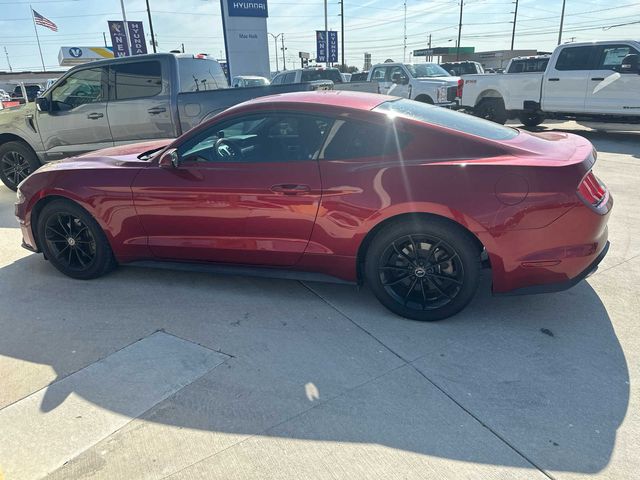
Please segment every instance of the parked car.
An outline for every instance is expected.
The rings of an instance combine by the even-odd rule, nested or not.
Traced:
[[[485,72],[481,64],[477,62],[473,61],[459,61],[455,62],[446,62],[439,65],[453,76],[462,76],[472,74],[484,74]]]
[[[521,73],[544,72],[546,69],[551,55],[538,55],[536,56],[518,57],[511,59],[506,69],[506,73]]]
[[[283,71],[277,74],[272,81],[272,85],[311,84],[317,84],[321,85],[330,82],[333,84],[332,89],[337,90],[359,91],[361,92],[378,93],[378,85],[367,82],[344,81],[342,74],[337,68],[309,67],[299,69]]]
[[[640,53],[640,42],[629,40],[563,44],[557,47],[549,59],[544,72],[539,72],[496,75],[472,75],[465,77],[461,105],[478,116],[503,124],[510,118],[518,118],[525,126],[536,126],[547,118],[564,120],[569,119],[623,123],[640,123],[640,71],[637,63]]]
[[[236,88],[242,88],[253,87],[266,86],[271,83],[267,78],[259,76],[237,76],[233,78],[231,87]]]
[[[74,278],[89,279],[104,275],[118,264],[139,261],[181,262],[180,269],[209,270],[220,264],[225,271],[312,278],[332,277],[349,282],[366,282],[379,300],[394,313],[417,320],[437,320],[456,314],[469,303],[478,287],[481,265],[491,266],[493,293],[536,293],[570,288],[595,269],[608,250],[606,223],[613,203],[608,190],[591,172],[596,158],[593,147],[585,138],[565,133],[531,134],[446,109],[396,97],[350,92],[305,92],[263,97],[231,108],[174,140],[115,147],[42,167],[19,185],[16,208],[26,249],[41,253],[61,272]]]
[[[26,84],[24,86],[27,96],[26,102],[33,102],[38,95],[41,90],[41,86],[36,84]],[[24,95],[22,89],[22,85],[16,85],[13,92],[11,94],[11,98],[14,100],[18,100],[22,103],[25,103]]]
[[[2,89],[0,89],[0,101],[4,102],[5,101],[11,101],[11,95],[4,90]]]
[[[226,78],[219,63],[209,57],[167,53],[135,56],[94,62],[74,67],[49,88],[37,101],[18,109],[3,110],[0,114],[0,180],[14,191],[19,182],[44,163],[102,148],[145,140],[176,137],[202,121],[233,105],[252,98],[276,93],[333,87],[329,84],[319,85],[303,84],[229,89]]]
[[[365,72],[358,72],[351,74],[351,78],[350,81],[352,82],[367,81],[369,72],[367,71],[363,71]]]
[[[369,74],[369,81],[378,82],[379,93],[392,95],[446,107],[457,107],[456,98],[459,96],[463,81],[458,77],[454,77],[436,63],[404,64],[391,62],[374,65]]]
[[[350,73],[341,73],[341,75],[343,79],[344,82],[350,82],[352,78],[352,74]]]

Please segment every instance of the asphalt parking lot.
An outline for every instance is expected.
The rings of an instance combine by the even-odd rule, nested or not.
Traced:
[[[640,133],[602,133],[568,123],[545,125],[584,134],[600,151],[596,172],[614,193],[615,205],[609,225],[611,249],[597,273],[567,292],[539,296],[491,297],[488,275],[471,305],[455,318],[427,325],[402,319],[386,311],[367,290],[349,286],[123,267],[101,279],[85,282],[65,278],[41,258],[20,248],[20,233],[13,212],[14,193],[0,187],[0,480],[104,478],[233,479],[427,478],[510,479],[640,478],[640,299]]]

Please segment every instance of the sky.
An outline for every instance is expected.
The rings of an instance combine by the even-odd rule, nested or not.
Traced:
[[[411,50],[426,47],[430,33],[433,47],[454,46],[457,39],[460,7],[459,0],[406,0],[406,52],[404,48],[404,0],[344,0],[345,44],[346,63],[362,69],[365,52],[371,53],[374,64],[389,58],[399,61],[411,61]],[[6,48],[13,71],[42,69],[29,5],[59,26],[56,33],[38,25],[46,69],[59,69],[58,53],[61,46],[104,46],[103,32],[107,32],[107,20],[121,20],[120,0],[0,0],[3,13],[0,23],[0,47]],[[185,52],[210,54],[217,58],[224,58],[224,44],[219,0],[149,0],[159,51],[178,49],[184,42]],[[626,0],[566,0],[566,8],[563,41],[607,40],[632,38],[640,40],[640,1]],[[286,50],[286,67],[299,66],[298,51],[315,53],[315,30],[324,29],[324,2],[320,0],[268,0],[268,32],[275,34],[283,33]],[[478,51],[510,49],[515,0],[466,0],[463,9],[462,46],[473,46]],[[515,49],[534,49],[551,52],[557,43],[562,0],[519,0],[515,42]],[[124,0],[128,20],[142,20],[149,37],[145,0]],[[328,0],[328,28],[340,31],[340,1]],[[269,37],[270,61],[275,71],[275,51],[273,39]],[[0,70],[9,71],[4,50],[0,49]],[[282,52],[278,51],[279,65],[282,69]]]

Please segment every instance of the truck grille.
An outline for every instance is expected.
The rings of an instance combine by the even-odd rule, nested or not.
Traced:
[[[451,102],[455,100],[457,95],[457,86],[452,86],[447,88],[447,101]]]

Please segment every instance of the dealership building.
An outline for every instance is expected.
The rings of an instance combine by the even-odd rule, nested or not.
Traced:
[[[544,54],[548,54],[550,52],[541,52],[534,49],[512,50],[497,50],[481,52],[476,52],[474,47],[460,47],[459,52],[456,47],[438,47],[418,50],[413,51],[414,60],[420,57],[425,57],[429,60],[435,60],[441,63],[459,61],[474,61],[482,64],[484,68],[505,68],[512,58]]]

